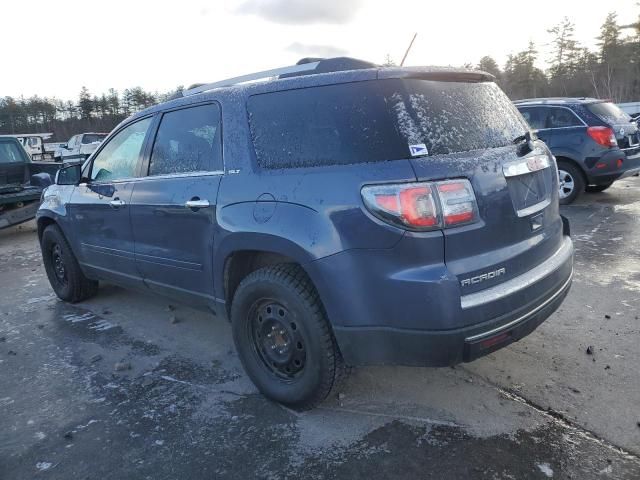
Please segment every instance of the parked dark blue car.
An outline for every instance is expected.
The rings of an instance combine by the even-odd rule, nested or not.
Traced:
[[[612,103],[591,98],[549,98],[543,99],[522,100],[514,102],[527,121],[536,132],[538,137],[546,143],[557,160],[560,180],[560,203],[565,204],[573,202],[583,191],[600,192],[611,186],[614,181],[640,172],[640,135],[637,124],[625,113]]]
[[[532,139],[524,119],[487,73],[433,68],[384,68],[351,59],[330,59],[299,66],[275,81],[230,86],[228,81],[191,89],[186,96],[140,112],[118,126],[83,166],[62,169],[38,211],[38,228],[45,267],[53,289],[61,299],[76,303],[96,293],[99,280],[162,294],[231,319],[237,351],[250,377],[266,396],[298,408],[309,408],[327,397],[349,365],[388,364],[444,366],[474,359],[522,338],[544,321],[562,302],[571,285],[573,249],[568,224],[559,214],[558,183],[554,160],[544,143]]]

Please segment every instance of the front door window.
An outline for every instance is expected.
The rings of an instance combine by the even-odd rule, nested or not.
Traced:
[[[136,169],[141,153],[145,137],[151,123],[152,119],[149,117],[126,127],[114,136],[96,156],[91,169],[91,180],[97,182],[103,182],[134,177]]]

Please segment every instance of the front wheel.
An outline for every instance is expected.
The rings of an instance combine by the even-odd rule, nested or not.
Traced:
[[[43,261],[48,279],[56,295],[62,300],[73,303],[85,300],[96,294],[98,289],[98,282],[87,278],[83,273],[67,241],[58,226],[54,224],[46,227],[42,235],[41,246]]]
[[[558,164],[559,186],[559,198],[560,204],[564,205],[569,204],[576,200],[581,193],[585,191],[585,182],[582,173],[577,166],[571,163],[563,161],[559,161]]]
[[[264,395],[276,401],[301,410],[312,408],[324,400],[346,372],[342,359],[318,295],[312,283],[302,268],[293,264],[281,264],[260,269],[247,276],[236,289],[231,309],[233,335],[238,354],[249,377]]]

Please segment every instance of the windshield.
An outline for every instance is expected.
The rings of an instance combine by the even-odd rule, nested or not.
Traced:
[[[18,146],[12,142],[0,142],[0,164],[13,163],[25,163],[25,158],[21,153]]]
[[[107,135],[105,134],[85,134],[82,139],[82,144],[88,144],[96,142],[102,142]]]
[[[407,158],[413,155],[434,155],[505,146],[511,144],[515,138],[524,134],[528,128],[522,117],[499,87],[492,82],[482,83],[444,82],[421,80],[400,80],[390,79],[323,86],[254,95],[247,100],[251,129],[258,162],[264,168],[283,168],[385,161]]]
[[[615,104],[603,102],[604,103],[596,103],[588,105],[588,109],[594,114],[596,115],[605,122],[609,124],[631,123],[631,117],[617,106]]]

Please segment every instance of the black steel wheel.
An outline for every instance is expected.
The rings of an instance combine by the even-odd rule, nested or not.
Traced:
[[[57,225],[51,224],[44,229],[41,239],[41,248],[45,269],[50,283],[57,296],[62,300],[74,303],[89,298],[97,293],[98,282],[87,278],[83,273],[67,241]]]
[[[231,308],[231,316],[234,339],[239,356],[248,375],[261,392],[269,398],[298,409],[310,409],[324,400],[347,372],[315,288],[302,268],[293,264],[281,264],[260,269],[252,273],[241,282],[235,293]]]
[[[286,307],[274,300],[263,300],[255,303],[252,307],[249,314],[250,318],[246,325],[251,329],[251,335],[254,351],[267,370],[277,377],[286,381],[292,380],[303,373],[306,361],[306,355],[305,342],[297,325],[296,321]]]
[[[51,253],[54,272],[55,272],[55,280],[64,288],[68,283],[67,275],[62,254],[62,247],[58,243],[54,243],[51,249]]]

